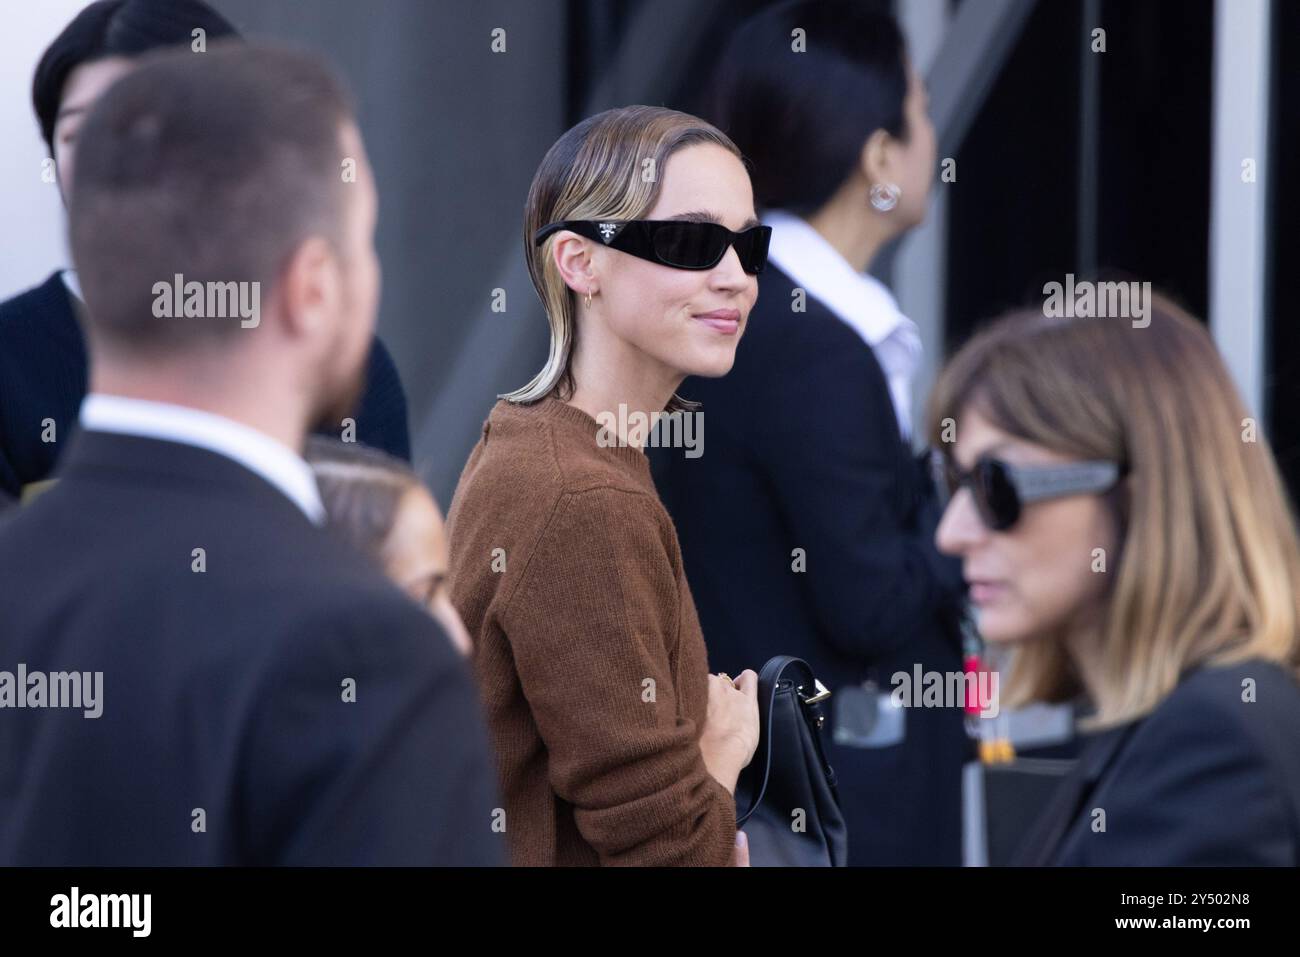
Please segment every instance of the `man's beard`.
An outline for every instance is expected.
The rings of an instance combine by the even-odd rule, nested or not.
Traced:
[[[309,427],[311,431],[341,436],[344,426],[343,419],[356,416],[359,410],[358,406],[366,385],[366,364],[363,360],[352,375],[345,381],[336,385],[325,394],[321,396]]]

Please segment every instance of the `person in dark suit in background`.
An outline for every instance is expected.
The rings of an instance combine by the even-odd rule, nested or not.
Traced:
[[[497,797],[494,765],[468,667],[438,626],[358,552],[326,533],[320,495],[301,453],[309,423],[352,406],[375,325],[380,273],[373,245],[378,195],[348,99],[327,68],[307,56],[239,46],[194,56],[187,52],[152,55],[105,94],[85,122],[70,215],[71,246],[87,302],[92,387],[54,486],[0,522],[0,767],[0,865],[357,864],[492,864],[503,860],[502,838],[491,830]],[[259,286],[260,309],[252,326],[239,317],[155,318],[154,285],[176,275]],[[345,155],[358,163],[355,183],[338,176]]]
[[[942,452],[952,497],[936,534],[941,550],[961,558],[982,637],[993,646],[1014,651],[1013,668],[1001,688],[1001,708],[1037,701],[1083,703],[1089,711],[1081,758],[1024,836],[1015,864],[1300,866],[1300,544],[1271,450],[1253,422],[1203,324],[1156,296],[1141,317],[1047,319],[1041,306],[1008,317],[974,338],[952,360],[935,387],[929,433]]]
[[[76,315],[84,307],[75,270],[60,270],[38,286],[0,303],[0,489],[17,498],[23,486],[48,479],[73,427],[87,386],[87,360],[83,333]],[[195,31],[202,31],[202,44],[239,36],[232,24],[200,0],[100,0],[81,11],[42,55],[33,80],[33,104],[66,203],[74,176],[78,131],[93,103],[146,52],[165,47],[196,48]],[[376,336],[367,361],[366,387],[356,408],[344,412],[355,421],[355,439],[407,460],[410,454],[405,395],[393,359]],[[339,436],[346,426],[336,421],[316,423],[323,432]]]
[[[655,458],[657,483],[677,526],[713,667],[729,669],[783,653],[804,657],[834,694],[830,752],[849,833],[849,864],[960,864],[960,771],[971,750],[959,709],[889,709],[890,677],[897,672],[962,670],[955,614],[961,586],[956,565],[938,555],[932,542],[937,513],[926,472],[910,451],[910,379],[922,348],[915,324],[902,314],[887,288],[864,272],[883,243],[922,221],[934,160],[934,139],[921,80],[909,66],[900,32],[892,19],[846,2],[782,4],[741,25],[722,57],[707,116],[732,136],[752,165],[756,198],[774,232],[757,306],[730,375],[716,380],[687,380],[682,395],[702,403],[703,455],[660,449]],[[791,51],[792,29],[806,30],[807,52]]]

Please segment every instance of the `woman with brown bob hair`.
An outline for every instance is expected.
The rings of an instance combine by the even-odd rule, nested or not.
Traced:
[[[951,498],[935,537],[941,550],[960,557],[980,631],[987,643],[1014,650],[1002,706],[1084,699],[1091,709],[1082,759],[1022,846],[1020,864],[1295,865],[1300,861],[1300,611],[1300,559],[1295,524],[1268,444],[1249,415],[1203,325],[1157,296],[1145,327],[1117,318],[1048,319],[1038,310],[1012,314],[973,338],[948,364],[931,399],[931,438],[942,454]]]

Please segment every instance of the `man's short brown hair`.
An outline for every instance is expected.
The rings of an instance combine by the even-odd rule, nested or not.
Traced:
[[[154,354],[181,351],[241,329],[237,319],[155,318],[155,285],[181,275],[186,283],[258,282],[265,302],[289,256],[307,237],[320,234],[342,250],[347,191],[341,130],[353,117],[349,97],[330,69],[314,56],[243,44],[212,47],[208,52],[172,51],[149,55],[100,99],[80,132],[69,214],[70,243],[86,302],[89,337],[119,349]]]

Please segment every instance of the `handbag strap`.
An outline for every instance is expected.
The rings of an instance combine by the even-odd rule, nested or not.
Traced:
[[[810,699],[816,692],[815,678],[810,666],[804,660],[787,655],[778,655],[768,660],[760,671],[758,679],[759,742],[745,778],[750,782],[750,800],[745,811],[737,816],[737,827],[742,826],[759,806],[766,792],[771,769],[772,751],[771,728],[777,693],[781,680],[788,678],[794,682],[797,694],[802,689]],[[833,782],[833,777],[821,748],[818,736],[815,732],[813,736],[821,765]],[[798,707],[803,708],[806,698],[800,698]]]

